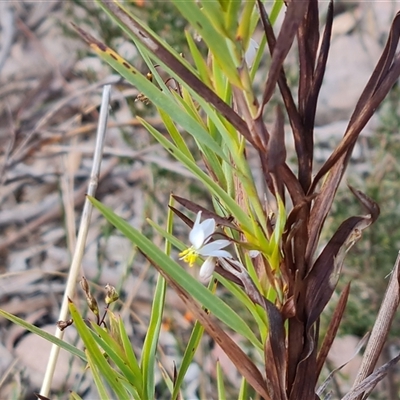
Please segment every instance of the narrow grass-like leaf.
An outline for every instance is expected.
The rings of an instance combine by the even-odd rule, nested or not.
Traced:
[[[247,382],[245,378],[242,378],[242,380],[238,397],[238,400],[245,400],[249,399],[248,386]]]
[[[6,311],[0,309],[0,315],[17,325],[18,325],[35,334],[54,344],[58,345],[59,347],[80,358],[85,362],[87,362],[86,356],[84,352],[78,349],[74,346],[60,339],[25,321],[18,317],[11,314]]]
[[[170,233],[168,232],[153,221],[149,219],[145,220],[162,236],[172,244],[176,248],[180,251],[184,250],[186,246],[183,243]]]
[[[192,35],[187,31],[185,31],[185,35],[189,48],[191,54],[199,75],[202,81],[208,86],[212,89],[212,83],[210,77],[211,73],[205,61],[196,44],[193,39]]]
[[[316,375],[318,378],[320,374],[324,365],[333,342],[337,334],[337,332],[345,310],[350,290],[350,283],[348,283],[343,290],[340,296],[338,303],[335,308],[334,312],[331,318],[323,341],[318,354],[316,371]]]
[[[95,385],[99,395],[99,399],[107,399],[111,398],[110,394],[108,393],[103,381],[99,373],[98,367],[97,366],[94,360],[93,360],[89,351],[84,352],[86,353],[87,358],[89,367],[90,367],[90,371],[93,377]]]
[[[197,96],[204,99],[216,109],[248,140],[252,140],[249,129],[243,119],[227,104],[218,96],[213,92],[211,88],[201,81],[197,72],[193,70],[193,67],[179,55],[150,29],[144,26],[140,19],[132,15],[117,2],[109,2],[97,0],[101,6],[129,36],[137,45],[146,47],[149,52],[150,57],[158,63],[169,74],[187,87],[191,92],[192,96]],[[187,1],[183,3],[187,6]]]
[[[176,127],[173,121],[169,115],[161,109],[158,109],[161,118],[167,130],[178,149],[194,162],[195,162],[194,158],[181,134]]]
[[[253,12],[254,8],[255,0],[249,0],[244,3],[243,10],[236,37],[236,39],[241,41],[243,47],[247,45],[249,41],[250,37],[251,27],[251,16]]]
[[[135,68],[110,48],[80,28],[75,27],[81,36],[90,46],[92,50],[96,53],[122,76],[144,94],[148,97],[150,101],[170,115],[172,119],[193,135],[199,141],[211,149],[222,158],[226,158],[221,149],[204,128],[190,115],[182,111],[181,107],[175,102],[171,100],[170,96],[163,92]]]
[[[227,290],[233,294],[234,298],[241,302],[245,308],[249,311],[256,322],[259,328],[259,333],[263,341],[266,336],[268,331],[268,324],[266,318],[265,312],[261,308],[261,307],[253,303],[248,296],[244,293],[242,289],[236,285],[220,275],[219,274],[218,279]]]
[[[161,372],[162,378],[170,394],[171,393],[173,392],[173,384],[172,380],[167,371],[161,363],[162,362],[158,362],[158,366]]]
[[[69,396],[69,400],[83,400],[82,397],[81,397],[75,392],[71,391]]]
[[[144,120],[141,121],[148,131],[176,158],[180,161],[193,173],[208,187],[215,196],[223,201],[225,205],[236,218],[242,229],[251,234],[253,228],[253,224],[248,216],[240,207],[234,199],[233,199],[216,183],[194,163],[189,159],[177,148],[170,142],[158,131]]]
[[[121,383],[124,387],[126,390],[128,394],[126,397],[128,399],[138,400],[142,400],[144,398],[138,394],[135,387],[128,382],[124,380],[122,380]]]
[[[228,1],[226,16],[225,21],[225,26],[228,33],[230,37],[235,37],[232,35],[235,35],[237,30],[239,17],[239,13],[241,8],[242,2],[238,1]]]
[[[166,285],[165,279],[160,274],[157,280],[151,312],[149,325],[147,329],[145,340],[143,346],[141,361],[141,367],[143,375],[144,398],[154,398],[154,392],[155,388],[154,379],[156,359],[156,350],[158,343],[161,328],[163,311],[164,309]],[[161,253],[165,256],[168,257],[165,253]]]
[[[121,338],[126,357],[127,362],[133,373],[136,377],[140,377],[140,380],[142,380],[142,374],[136,356],[134,352],[128,335],[126,331],[124,323],[122,318],[118,318],[119,325],[121,334]],[[141,392],[142,388],[138,391]]]
[[[111,388],[118,398],[123,399],[127,397],[127,393],[122,384],[122,378],[108,363],[93,337],[93,332],[88,328],[74,304],[70,300],[69,309],[76,328],[88,352],[91,354],[93,361],[98,368],[101,374],[106,380]]]
[[[120,370],[125,377],[128,382],[140,390],[142,385],[138,378],[141,378],[141,373],[139,376],[135,375],[129,367],[124,354],[123,354],[119,344],[111,337],[109,333],[102,328],[95,324],[92,324],[92,327],[95,333],[92,332],[93,338]]]
[[[108,221],[118,229],[129,239],[138,246],[141,251],[157,263],[160,268],[178,284],[183,288],[220,320],[236,332],[248,339],[255,347],[261,349],[262,345],[248,326],[241,317],[237,314],[224,302],[219,298],[210,293],[206,288],[189,274],[174,261],[164,253],[148,239],[142,234],[131,226],[131,225],[94,198],[90,197],[90,200],[99,211],[105,216]]]
[[[250,358],[230,336],[215,320],[213,316],[199,305],[190,294],[183,289],[181,285],[163,271],[160,267],[154,260],[150,260],[153,265],[164,275],[169,284],[175,291],[188,309],[191,311],[204,327],[207,332],[223,350],[238,370],[240,374],[245,377],[255,390],[266,400],[270,400],[267,387],[264,378],[255,364]]]
[[[212,58],[212,77],[214,86],[213,86],[215,91],[223,100],[229,104],[231,104],[231,97],[226,97],[227,91],[227,86],[229,86],[229,82],[225,74],[224,75],[224,71],[214,58]]]
[[[220,400],[226,400],[226,394],[224,382],[223,378],[223,374],[219,360],[217,360],[216,371],[217,369],[217,389],[218,397],[216,397]]]
[[[225,13],[222,7],[221,8],[221,3],[217,0],[209,0],[201,3],[201,11],[208,19],[218,33],[220,37],[229,37],[228,33],[225,29]],[[234,40],[234,35],[230,38]]]
[[[188,369],[192,362],[197,350],[204,332],[204,328],[197,320],[193,329],[188,343],[185,350],[177,376],[171,398],[172,400],[176,400]]]
[[[199,33],[224,71],[230,82],[240,88],[242,87],[237,69],[239,65],[239,59],[232,54],[227,45],[227,39],[219,32],[215,29],[212,23],[193,0],[188,0],[183,2],[179,0],[172,0],[172,1],[182,14]]]
[[[272,8],[270,14],[270,18],[269,18],[272,25],[276,22],[276,20],[279,15],[284,4],[284,0],[275,0]]]

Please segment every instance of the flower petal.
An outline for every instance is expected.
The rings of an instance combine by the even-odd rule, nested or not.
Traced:
[[[203,230],[202,225],[200,222],[201,216],[201,211],[199,211],[196,217],[196,219],[192,229],[189,234],[189,240],[193,246],[196,250],[200,248],[203,244],[206,237]]]
[[[215,259],[212,257],[208,257],[201,267],[199,273],[199,277],[201,281],[208,281],[214,271],[215,267]]]
[[[215,257],[232,258],[234,257],[228,251],[224,250],[215,250],[212,252],[212,256]]]
[[[219,251],[230,244],[230,240],[217,240],[207,244],[200,249],[198,250],[198,254],[202,255],[203,256],[214,256],[217,251]],[[225,251],[223,252],[226,253],[231,257],[229,252]],[[217,254],[217,256],[221,256],[219,255]]]
[[[203,221],[200,225],[204,233],[205,238],[207,238],[213,234],[215,232],[216,224],[215,220],[211,218],[212,219],[207,219]]]

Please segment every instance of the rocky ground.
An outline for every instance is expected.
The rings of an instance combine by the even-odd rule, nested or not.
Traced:
[[[142,228],[146,217],[163,222],[170,190],[183,195],[193,183],[190,174],[166,155],[149,137],[140,126],[134,114],[146,112],[142,104],[132,104],[138,93],[135,89],[119,84],[119,78],[96,58],[88,54],[83,43],[69,33],[68,20],[85,19],[85,10],[66,2],[0,2],[0,289],[0,307],[52,332],[55,326],[90,172],[102,85],[113,82],[112,109],[97,197],[136,227]],[[335,20],[331,51],[318,109],[316,136],[317,143],[316,156],[323,163],[344,132],[348,118],[381,53],[391,21],[400,7],[400,1],[338,3],[339,13]],[[98,214],[94,213],[82,268],[86,277],[93,282],[99,300],[104,293],[102,289],[106,283],[117,287],[123,300],[121,312],[131,330],[134,345],[139,349],[148,318],[154,272],[135,252],[130,243],[110,228]],[[0,398],[22,398],[40,387],[49,347],[46,342],[0,318]],[[177,338],[190,332],[190,323],[185,317],[185,310],[171,292],[169,309],[162,338],[166,365],[172,365]],[[68,362],[68,355],[64,354],[56,373],[53,390],[65,399],[68,389],[79,390],[89,399],[93,394],[84,377],[82,364]],[[354,151],[350,172],[361,179],[371,166],[369,140],[379,123],[379,118],[375,118],[364,131]],[[186,398],[195,398],[200,365],[213,365],[212,359],[198,359],[187,379],[193,379],[193,385],[188,384]],[[126,56],[134,57],[136,50],[122,39],[116,49]],[[226,362],[226,374],[235,385],[237,377]],[[216,348],[211,357],[223,359]],[[152,124],[159,124],[157,117],[150,116]],[[78,291],[77,297],[84,305],[82,293]],[[352,352],[345,350],[344,362]]]

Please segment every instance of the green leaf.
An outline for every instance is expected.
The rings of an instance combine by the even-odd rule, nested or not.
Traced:
[[[203,82],[212,89],[212,83],[210,77],[210,72],[208,67],[204,59],[192,37],[192,35],[185,30],[185,34],[192,57],[200,77]]]
[[[186,246],[183,243],[170,233],[158,225],[153,221],[148,218],[146,220],[149,224],[151,226],[163,237],[169,242],[176,248],[180,251],[184,250]]]
[[[237,30],[239,17],[238,18],[241,7],[242,3],[243,2],[239,1],[232,0],[227,2],[228,3],[226,20],[225,25],[230,37],[234,37],[232,36],[235,35]]]
[[[198,301],[220,320],[232,329],[246,338],[256,347],[262,349],[262,345],[256,337],[251,329],[240,316],[233,311],[228,305],[219,298],[214,295],[163,252],[142,234],[131,226],[124,220],[94,198],[88,197],[95,207],[105,216],[107,220],[123,233],[127,237],[162,270],[191,296]]]
[[[107,399],[111,398],[110,394],[107,391],[107,390],[99,373],[98,367],[91,356],[90,352],[86,351],[87,358],[90,369],[90,371],[92,375],[99,395],[99,399]]]
[[[5,311],[0,309],[0,315],[12,322],[41,337],[50,342],[59,346],[59,347],[80,358],[85,362],[87,362],[87,359],[85,353],[74,346],[60,339],[25,321],[20,318],[13,315]]]
[[[189,159],[177,148],[158,131],[144,120],[140,120],[146,128],[157,140],[161,144],[177,159],[181,162],[207,186],[214,196],[215,196],[221,200],[232,215],[234,215],[242,229],[251,235],[254,227],[252,220],[249,217],[241,208],[233,198],[229,196],[226,192],[193,162]]]
[[[253,13],[255,4],[255,0],[248,0],[244,3],[244,7],[239,25],[237,34],[237,38],[242,42],[242,49],[247,48],[248,43],[250,38],[251,30],[251,17]]]
[[[239,287],[222,276],[218,275],[218,279],[227,290],[233,294],[234,298],[241,302],[244,307],[250,312],[256,322],[258,326],[262,337],[264,337],[267,329],[267,322],[265,313],[262,313],[262,309],[252,302],[244,291]]]
[[[128,365],[134,375],[135,375],[136,379],[142,381],[142,373],[140,369],[139,364],[136,357],[134,352],[128,335],[125,328],[122,318],[118,318],[120,329],[122,343]],[[142,388],[140,384],[137,391],[142,394]]]
[[[221,158],[225,157],[220,147],[213,139],[200,123],[188,113],[183,111],[181,107],[176,101],[172,101],[173,97],[169,92],[162,91],[135,68],[113,50],[90,35],[81,29],[77,28],[82,37],[89,43],[91,48],[105,61],[130,83],[135,86],[141,92],[157,107],[165,111],[174,121],[180,125],[199,141],[211,149]]]
[[[223,378],[223,374],[219,360],[217,360],[217,381],[218,399],[221,400],[226,400],[226,393]]]
[[[106,380],[119,399],[123,399],[127,397],[127,393],[122,383],[121,377],[108,363],[104,355],[100,350],[93,337],[93,331],[88,328],[74,304],[71,301],[68,306],[76,328],[87,350],[90,354],[94,363],[99,370],[101,374]]]
[[[143,374],[144,398],[154,398],[154,394],[155,386],[154,382],[155,358],[161,328],[163,311],[164,309],[166,285],[165,279],[159,275],[158,278],[153,301],[149,325],[147,329],[146,336],[143,347],[141,362],[141,367]],[[138,247],[146,254],[147,254],[139,245]],[[136,244],[129,236],[126,236]],[[164,253],[160,253],[167,257]],[[103,215],[107,218],[106,214]],[[114,223],[110,220],[111,223]],[[121,230],[122,233],[125,233]]]
[[[176,127],[173,121],[169,115],[161,109],[158,109],[161,118],[167,130],[175,144],[180,151],[185,154],[185,156],[195,162],[195,161],[192,154],[188,148],[186,143],[182,136]]]
[[[179,0],[171,0],[179,10],[183,17],[189,21],[192,27],[196,29],[211,51],[216,60],[224,71],[230,82],[239,88],[243,87],[242,86],[237,69],[239,65],[239,60],[234,57],[227,44],[227,37],[220,31],[216,30],[211,20],[207,17],[193,0],[187,0],[183,1]]]
[[[109,333],[94,323],[91,323],[94,332],[91,331],[93,338],[100,347],[104,350],[107,355],[115,364],[120,370],[128,382],[136,388],[138,392],[141,392],[142,383],[139,379],[143,375],[135,375],[129,367],[125,357],[120,346],[113,337],[111,337]]]
[[[183,381],[188,369],[192,362],[197,350],[204,332],[203,326],[197,321],[196,322],[193,329],[188,343],[185,350],[179,370],[177,376],[175,383],[174,389],[171,398],[173,400],[177,399]]]
[[[218,0],[210,0],[201,2],[202,8],[201,6],[201,11],[208,19],[218,33],[222,37],[229,37],[228,33],[225,29],[225,13]],[[234,40],[234,35],[229,38]]]
[[[248,387],[247,381],[243,378],[242,377],[242,381],[239,394],[238,396],[238,400],[246,400],[249,398]]]
[[[71,391],[70,393],[69,400],[84,400],[75,392]]]

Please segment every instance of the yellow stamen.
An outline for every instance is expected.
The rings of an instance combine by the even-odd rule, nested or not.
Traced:
[[[186,249],[180,253],[179,252],[180,259],[189,264],[190,267],[192,267],[196,261],[198,257],[198,255],[193,247]]]

